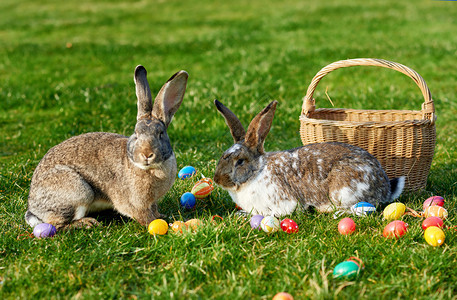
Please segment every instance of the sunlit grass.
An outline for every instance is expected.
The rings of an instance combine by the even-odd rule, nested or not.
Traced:
[[[137,112],[132,70],[141,63],[148,71],[149,82],[154,95],[173,73],[184,68],[190,75],[186,96],[168,131],[180,167],[193,164],[205,176],[212,177],[219,155],[233,143],[228,128],[211,103],[216,98],[234,111],[245,126],[265,106],[274,99],[279,101],[274,123],[265,145],[266,150],[272,151],[300,146],[299,127],[302,99],[312,78],[322,67],[336,60],[361,57],[384,58],[407,65],[422,75],[430,87],[437,110],[437,146],[426,190],[421,193],[405,195],[400,199],[413,209],[420,209],[423,199],[434,194],[444,196],[450,216],[445,225],[453,227],[456,221],[457,120],[455,46],[457,42],[456,3],[433,1],[407,2],[403,1],[260,1],[200,2],[166,1],[22,1],[2,0],[0,7],[0,298],[83,298],[270,299],[279,291],[289,291],[296,299],[455,298],[456,231],[448,228],[445,245],[434,249],[424,242],[419,218],[404,217],[410,225],[409,234],[398,240],[386,240],[381,233],[386,224],[380,213],[368,218],[355,218],[358,228],[353,236],[340,236],[336,229],[338,221],[326,214],[296,212],[291,216],[300,226],[300,232],[292,236],[281,232],[271,235],[251,230],[248,221],[238,216],[229,195],[219,187],[192,212],[179,207],[179,196],[191,188],[198,178],[177,182],[159,203],[161,212],[173,218],[185,220],[196,217],[205,221],[205,226],[195,233],[154,238],[136,222],[110,213],[97,215],[103,226],[88,230],[76,230],[59,233],[54,239],[40,240],[26,236],[32,230],[23,221],[32,171],[49,148],[72,136],[91,131],[105,131],[131,135]],[[420,109],[424,98],[412,80],[394,71],[369,67],[336,70],[322,80],[315,94],[317,107],[332,107],[326,92],[336,107],[367,109]],[[351,282],[334,280],[331,274],[334,266],[351,256],[359,256],[366,266],[359,279]],[[216,213],[225,219],[216,225],[209,221]]]

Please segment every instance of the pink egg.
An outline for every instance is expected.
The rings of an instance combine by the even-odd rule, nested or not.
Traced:
[[[432,216],[427,218],[423,221],[422,226],[423,230],[427,229],[428,227],[433,226],[439,227],[439,228],[443,226],[443,221],[441,218],[434,216]]]
[[[340,234],[345,235],[353,233],[356,229],[356,225],[354,221],[350,218],[346,217],[348,218],[344,218],[341,220],[340,221],[338,225],[338,230]]]
[[[402,221],[396,220],[397,221],[393,221],[387,225],[384,229],[383,234],[384,237],[389,238],[398,238],[402,236],[407,232],[408,224]]]
[[[281,221],[280,225],[282,230],[287,233],[294,233],[298,232],[299,229],[297,223],[294,221],[290,219],[285,219]]]
[[[423,205],[423,209],[426,210],[426,208],[431,206],[435,205],[443,207],[444,205],[444,198],[440,196],[432,196],[424,201]]]

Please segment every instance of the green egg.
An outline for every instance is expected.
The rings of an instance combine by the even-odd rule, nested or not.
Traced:
[[[358,275],[360,270],[359,265],[352,261],[344,261],[339,264],[334,268],[333,273],[334,278],[341,279],[354,280]]]

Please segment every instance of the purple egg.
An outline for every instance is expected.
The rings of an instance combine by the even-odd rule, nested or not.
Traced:
[[[51,224],[46,223],[42,223],[35,226],[33,232],[34,236],[38,238],[45,238],[54,236],[56,233],[56,228]]]
[[[261,222],[264,217],[261,215],[253,215],[250,220],[250,224],[253,229],[256,229],[261,230],[261,225],[260,227]]]

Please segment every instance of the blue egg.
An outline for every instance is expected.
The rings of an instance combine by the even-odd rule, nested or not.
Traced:
[[[333,277],[339,279],[353,280],[356,279],[360,271],[360,268],[358,264],[357,264],[353,261],[346,261],[342,262],[336,266],[335,267],[333,271]]]
[[[191,193],[189,192],[185,192],[181,197],[180,201],[181,205],[187,209],[193,209],[196,203],[196,199],[195,196]]]
[[[376,211],[376,207],[372,204],[367,202],[358,202],[358,203],[352,206],[351,208],[351,212],[356,215],[359,216],[365,216],[371,214]]]
[[[180,179],[184,179],[192,177],[196,172],[196,169],[194,167],[190,166],[185,166],[179,171],[178,176]]]

